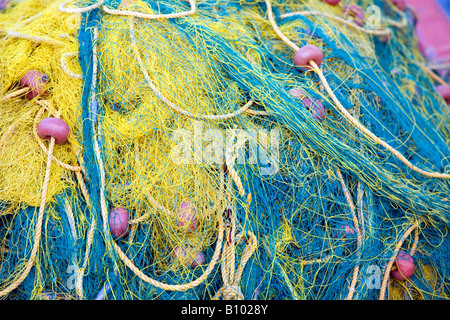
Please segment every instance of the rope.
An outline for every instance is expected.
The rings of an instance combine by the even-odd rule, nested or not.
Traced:
[[[207,268],[201,276],[195,280],[191,282],[186,284],[176,285],[172,285],[160,282],[147,276],[138,268],[132,262],[115,242],[113,242],[114,249],[118,255],[128,268],[134,272],[140,279],[154,286],[164,290],[177,291],[185,291],[189,289],[193,288],[201,284],[209,275],[212,271],[220,256],[223,239],[223,234],[224,230],[223,223],[222,219],[219,219],[219,223],[218,238],[215,251],[211,260]]]
[[[229,164],[228,166],[227,164],[227,173],[231,176],[237,187],[239,191],[239,194],[244,197],[246,193],[241,180],[233,165]],[[246,199],[247,203],[250,204],[251,202],[251,193],[248,193]]]
[[[47,192],[50,176],[52,157],[52,155],[55,143],[55,139],[52,137],[50,141],[48,151],[47,158],[47,162],[44,180],[43,184],[42,189],[41,201],[39,210],[38,219],[35,228],[35,234],[33,247],[29,258],[21,275],[12,283],[6,288],[0,291],[0,297],[5,296],[18,287],[24,280],[27,277],[33,266],[38,252],[42,231],[42,224],[45,208]]]
[[[244,296],[241,291],[239,285],[242,276],[243,270],[249,259],[257,247],[257,241],[256,237],[252,232],[248,231],[248,238],[249,242],[245,248],[238,268],[235,270],[235,263],[236,245],[242,241],[243,236],[242,232],[235,237],[236,227],[236,217],[233,210],[228,209],[226,210],[229,214],[228,218],[230,225],[227,226],[226,235],[227,240],[224,247],[222,257],[221,272],[223,281],[223,285],[216,293],[212,300],[218,300],[221,296],[225,300],[243,300]]]
[[[25,87],[12,92],[8,94],[7,94],[1,98],[1,101],[6,101],[13,98],[21,95],[29,91],[29,88],[27,87]]]
[[[69,222],[70,227],[74,242],[78,241],[77,240],[77,235],[76,231],[75,220],[72,208],[67,198],[65,198],[65,206],[64,208],[66,212]]]
[[[134,20],[130,18],[129,22],[130,28],[130,35],[131,43],[142,72],[149,86],[157,97],[163,101],[167,105],[176,112],[186,116],[190,118],[196,119],[207,120],[223,120],[234,117],[246,111],[253,104],[252,100],[248,101],[245,105],[235,112],[227,114],[219,115],[195,115],[179,107],[166,98],[157,88],[153,83],[150,78],[147,71],[144,66],[141,57],[138,52],[137,46],[134,39]],[[235,181],[241,195],[245,197],[245,191],[239,176],[238,175],[233,166],[229,166],[229,172],[233,179]],[[247,202],[251,203],[251,194],[247,194]]]
[[[44,13],[40,12],[39,13],[24,20],[23,20],[17,25],[14,27],[17,29],[21,28],[28,24],[30,22],[36,19],[41,17],[43,14]]]
[[[18,38],[23,39],[30,40],[34,42],[42,44],[46,44],[56,46],[61,46],[65,45],[61,42],[52,39],[30,35],[18,32],[19,31],[7,31],[7,32],[6,36],[12,38]]]
[[[353,22],[340,17],[325,13],[326,12],[314,11],[302,11],[300,12],[293,12],[280,15],[280,19],[283,19],[297,15],[306,16],[321,16],[335,20],[350,27],[367,34],[382,36],[391,34],[391,29],[370,29],[364,28],[359,26]]]
[[[150,87],[156,96],[172,109],[178,113],[193,119],[208,120],[223,120],[231,118],[243,113],[245,111],[254,103],[252,100],[248,101],[245,105],[236,111],[228,114],[216,115],[196,115],[189,112],[181,108],[173,103],[164,96],[157,88],[151,80],[149,75],[147,71],[144,66],[143,62],[139,53],[134,38],[134,34],[133,21],[131,18],[130,23],[130,28],[131,32],[130,35],[131,43],[141,70],[149,87]]]
[[[9,206],[9,207],[1,212],[0,213],[0,217],[3,216],[7,215],[8,214],[12,214],[12,212],[14,209],[14,207],[13,206]]]
[[[44,107],[39,110],[34,120],[33,127],[33,132],[36,139],[41,148],[44,152],[44,153],[48,154],[48,151],[38,134],[37,129],[38,120],[41,118],[43,113],[46,108],[49,111],[48,101],[44,101],[38,100],[37,103]],[[73,166],[65,163],[61,161],[52,155],[52,160],[57,164],[63,168],[70,171],[74,171],[76,172],[81,170],[81,166]]]
[[[378,144],[380,144],[388,150],[393,155],[402,162],[410,169],[418,173],[428,177],[435,178],[450,179],[450,174],[446,174],[435,172],[431,172],[423,170],[414,165],[410,162],[399,152],[374,134],[350,114],[342,105],[334,94],[327,81],[322,71],[312,59],[309,63],[318,75],[324,87],[334,103],[334,106],[343,114],[346,119],[362,132],[368,136]],[[300,48],[287,38],[279,29],[273,17],[270,0],[265,0],[267,6],[268,18],[274,30],[283,41],[295,51],[298,51]]]
[[[84,260],[82,266],[78,271],[79,272],[77,278],[76,287],[76,291],[80,300],[84,299],[83,290],[83,279],[85,270],[86,270],[89,259],[90,252],[92,247],[94,237],[94,233],[96,228],[96,220],[93,216],[92,220],[91,225],[88,232],[86,249],[85,250],[85,255]],[[86,202],[88,206],[91,206],[90,198],[83,178],[80,171],[76,171],[75,173],[81,190]],[[78,161],[82,164],[81,160]]]
[[[434,72],[433,72],[431,68],[424,65],[420,63],[418,65],[426,72],[430,75],[431,78],[437,82],[442,85],[449,85],[449,84]]]
[[[96,227],[96,221],[94,217],[92,220],[91,226],[88,232],[86,249],[85,254],[84,262],[83,263],[82,268],[79,269],[79,274],[77,279],[76,288],[77,293],[81,300],[82,298],[83,300],[83,284],[82,280],[84,275],[85,269],[86,269],[90,253],[92,246],[94,236],[94,232]]]
[[[75,220],[72,208],[67,198],[65,198],[65,211],[67,215],[69,222],[73,239],[73,243],[76,243],[77,239],[77,234],[76,229]],[[81,297],[82,293],[82,286],[80,291],[78,285],[80,282],[80,275],[77,269],[75,274],[76,278],[76,285],[78,297]],[[73,260],[72,261],[72,265],[76,266],[76,250],[74,250]]]
[[[304,266],[319,263],[324,263],[328,261],[331,257],[331,255],[330,255],[323,258],[319,258],[311,260],[305,260],[301,262],[301,265]]]
[[[362,132],[368,136],[378,144],[382,145],[384,147],[393,155],[402,162],[409,168],[414,171],[422,175],[433,178],[450,179],[450,174],[447,174],[435,172],[431,172],[423,170],[414,165],[410,162],[399,152],[387,143],[383,141],[368,129],[356,119],[345,109],[337,98],[334,94],[321,70],[313,60],[309,61],[309,62],[317,73],[328,94],[329,94],[333,101],[336,108],[343,114],[346,119]]]
[[[163,206],[156,200],[154,198],[151,194],[147,194],[147,197],[153,207],[157,210],[159,210],[165,213],[166,215],[170,216],[174,216],[174,213]],[[143,221],[144,221],[150,217],[150,213],[146,213],[140,217],[130,220],[128,223],[132,225],[132,229],[130,234],[131,238],[130,240],[131,242],[134,237],[134,232],[136,231],[137,225]],[[135,151],[135,159],[139,168],[140,168],[144,167],[141,162],[139,153],[141,151],[139,146],[133,143],[133,147]]]
[[[363,200],[364,192],[361,181],[358,181],[357,194],[357,205],[359,210],[358,211],[358,216],[361,223],[361,236],[363,240],[365,236],[365,226],[363,212]]]
[[[213,256],[208,266],[202,275],[198,278],[190,283],[178,285],[172,285],[160,282],[147,276],[138,268],[134,264],[121,249],[116,242],[112,241],[112,247],[118,256],[131,271],[142,280],[154,286],[164,290],[179,291],[184,291],[200,285],[209,275],[212,271],[220,256],[223,239],[224,228],[222,219],[219,219],[218,238]],[[108,234],[108,211],[106,202],[105,191],[106,177],[98,141],[98,133],[101,132],[101,127],[99,124],[98,131],[94,138],[94,148],[96,159],[98,163],[100,174],[100,197],[101,211],[103,222],[103,230],[105,234]],[[93,48],[93,74],[96,75],[97,69],[97,61],[96,56],[97,52],[96,43]],[[94,42],[98,37],[98,29],[94,28]],[[93,76],[93,80],[92,87],[95,88],[96,76]],[[107,241],[108,249],[111,245],[111,242]],[[95,97],[95,90],[93,90],[92,96]]]
[[[350,208],[355,229],[357,233],[357,252],[358,250],[357,258],[359,262],[361,254],[360,250],[362,241],[361,234],[357,217],[355,211],[356,209],[346,183],[344,179],[340,170],[336,168],[336,172],[340,181],[345,197]],[[354,267],[352,279],[349,289],[349,292],[346,300],[351,300],[353,296],[355,290],[355,286],[358,278],[359,268],[359,263]]]
[[[387,22],[392,25],[400,29],[401,29],[405,28],[408,24],[408,21],[406,17],[404,12],[399,9],[392,1],[393,0],[388,0],[390,3],[393,10],[402,17],[402,21],[400,23],[395,21],[391,19],[386,19]],[[413,8],[411,6],[407,6],[411,9]]]
[[[379,300],[385,300],[385,294],[389,278],[389,275],[396,258],[397,254],[406,238],[415,230],[414,242],[410,250],[410,255],[413,256],[417,247],[419,236],[418,229],[418,222],[410,226],[410,227],[401,238],[395,247],[394,252],[387,265],[385,271],[380,291]]]
[[[73,1],[74,0],[67,0],[63,2],[58,6],[58,9],[63,12],[70,13],[81,13],[89,11],[99,7],[103,4],[104,1],[103,0],[96,3],[92,5],[80,8],[66,8],[65,6],[69,3]]]
[[[140,279],[148,283],[164,290],[183,291],[190,289],[202,283],[212,271],[220,256],[223,240],[224,224],[221,218],[219,221],[218,239],[216,244],[216,248],[210,263],[204,273],[197,279],[187,284],[179,285],[171,285],[160,282],[147,276],[138,268],[132,262],[115,242],[113,242],[114,249],[118,255],[128,268],[134,272]],[[217,298],[223,294],[226,297],[231,297],[234,293],[238,293],[235,289],[236,284],[240,279],[244,268],[247,262],[257,247],[257,241],[255,235],[249,232],[251,243],[245,250],[240,266],[237,271],[236,276],[230,279],[230,275],[234,275],[232,267],[234,268],[234,253],[232,248],[228,244],[224,250],[222,265],[223,274],[225,281],[231,285],[225,286],[216,293]],[[105,181],[105,177],[99,146],[94,139],[96,156],[99,161],[99,166],[101,174],[101,184],[103,189]],[[162,206],[150,195],[148,195],[149,200],[156,208],[170,213],[171,212]],[[146,219],[149,215],[146,214],[129,222],[134,225]],[[105,222],[107,216],[106,203],[105,206],[101,200],[102,215]],[[140,148],[135,146],[136,152]],[[227,239],[230,240],[230,235],[228,234]],[[100,193],[102,199],[103,192]],[[235,280],[229,281],[231,279]]]
[[[195,14],[196,12],[196,4],[195,0],[188,0],[189,3],[191,7],[191,10],[183,12],[167,14],[146,14],[138,12],[125,10],[120,10],[112,9],[104,5],[102,8],[106,13],[113,15],[121,15],[130,16],[143,19],[164,19],[178,18]]]
[[[433,64],[433,62],[430,62],[430,63],[426,65],[426,69],[427,68],[431,70],[449,69],[450,69],[450,64],[449,62],[445,63],[439,63]]]
[[[283,34],[280,29],[279,29],[273,16],[272,8],[271,4],[269,0],[265,0],[265,1],[267,8],[267,12],[269,21],[276,34],[277,34],[279,38],[283,40],[288,46],[292,48],[295,52],[299,50],[300,48]]]
[[[67,52],[69,53],[64,53],[61,57],[60,62],[61,60],[61,67],[66,74],[73,78],[78,79],[83,79],[83,75],[81,74],[77,74],[73,72],[69,69],[65,60],[68,57],[73,57],[78,55],[78,52]]]

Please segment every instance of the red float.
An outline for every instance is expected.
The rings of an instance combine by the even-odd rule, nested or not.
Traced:
[[[192,232],[196,231],[197,227],[197,220],[194,205],[189,201],[183,201],[177,211],[177,226],[187,231],[188,232]]]
[[[110,230],[114,237],[119,238],[128,235],[129,214],[128,212],[125,208],[119,207],[114,209],[110,212],[109,220]]]
[[[298,50],[295,54],[294,57],[294,64],[297,66],[306,68],[308,70],[312,69],[312,68],[309,63],[310,60],[314,61],[317,65],[319,68],[323,60],[323,55],[322,50],[317,47],[318,46],[310,45],[306,45]]]
[[[28,88],[30,89],[26,94],[27,99],[31,100],[36,97],[40,95],[45,93],[44,87],[47,83],[49,79],[49,76],[43,73],[38,71],[33,70],[28,72],[20,79],[20,88]]]
[[[45,118],[39,122],[38,127],[37,125],[37,130],[39,137],[45,140],[50,140],[52,136],[55,139],[55,144],[63,144],[68,140],[68,136],[70,132],[70,129],[66,122],[62,120],[57,118],[49,117],[50,118]]]
[[[402,281],[406,280],[410,278],[414,272],[415,266],[414,261],[410,254],[404,251],[399,251],[396,258],[394,265],[390,273],[391,277],[398,280]]]

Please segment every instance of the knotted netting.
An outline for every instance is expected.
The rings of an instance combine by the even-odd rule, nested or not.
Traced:
[[[391,1],[343,1],[335,7],[321,0],[299,1],[64,1],[27,0],[9,4],[0,15],[1,49],[0,168],[1,251],[0,262],[1,296],[10,299],[375,299],[448,299],[449,290],[449,136],[449,108],[434,88],[440,79],[428,71],[417,47],[412,14],[398,9]],[[45,93],[29,99],[15,92],[23,75],[33,69],[48,75]],[[61,119],[71,128],[66,143],[43,140],[36,127],[47,117]],[[324,52],[322,65],[296,66],[292,60],[297,50],[313,44]],[[403,281],[390,277],[398,253],[405,251],[414,258],[414,275]],[[360,27],[343,7],[350,3],[380,19],[375,29],[368,18]],[[116,208],[128,213],[127,231],[118,236],[110,217]],[[180,222],[180,210],[189,207],[188,219]]]

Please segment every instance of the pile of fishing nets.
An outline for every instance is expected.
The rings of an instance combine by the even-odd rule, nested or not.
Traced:
[[[450,147],[450,109],[436,87],[445,88],[446,81],[430,71],[417,48],[414,11],[400,1],[226,0],[117,0],[93,1],[26,0],[18,2],[3,1],[0,13],[0,139],[0,296],[4,299],[249,299],[280,300],[309,299],[447,299],[450,294]]]

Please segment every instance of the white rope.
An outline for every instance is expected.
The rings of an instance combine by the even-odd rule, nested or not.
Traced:
[[[81,13],[89,11],[99,7],[103,4],[104,1],[102,0],[92,5],[80,8],[66,8],[65,6],[69,3],[73,1],[74,0],[67,0],[63,2],[58,6],[58,9],[63,12],[70,13]]]
[[[68,57],[73,57],[78,55],[78,52],[67,52],[69,53],[64,53],[61,57],[61,67],[66,74],[73,78],[79,79],[83,79],[83,75],[81,74],[77,74],[71,71],[68,67],[65,59]]]
[[[122,10],[112,9],[104,5],[102,8],[106,13],[113,15],[119,15],[130,16],[143,19],[165,19],[178,18],[195,14],[196,10],[196,5],[195,0],[188,0],[191,7],[190,11],[178,12],[180,13],[160,14],[146,14],[138,12],[126,10]]]
[[[16,31],[7,31],[6,36],[6,37],[15,38],[25,39],[33,41],[38,43],[58,46],[62,46],[63,44],[64,43],[47,38],[30,35],[26,34]]]
[[[158,89],[152,81],[150,77],[138,52],[137,46],[134,39],[134,33],[133,20],[129,20],[130,28],[130,33],[131,43],[140,67],[141,71],[145,78],[148,85],[152,90],[157,97],[162,100],[165,104],[178,113],[193,119],[210,120],[223,120],[231,118],[241,114],[247,110],[254,102],[252,100],[248,101],[245,105],[236,111],[231,113],[226,114],[214,115],[197,115],[193,114],[188,111],[181,108],[166,98]]]

